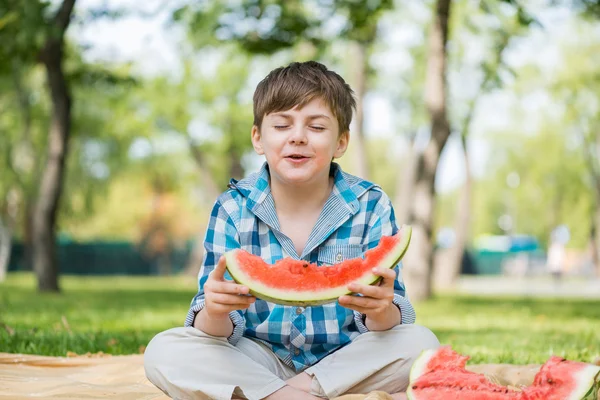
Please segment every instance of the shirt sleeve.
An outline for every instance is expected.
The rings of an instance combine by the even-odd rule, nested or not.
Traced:
[[[191,305],[183,326],[189,327],[193,325],[196,315],[204,308],[205,302],[204,286],[210,274],[214,269],[219,259],[225,252],[240,247],[238,231],[234,222],[219,200],[212,209],[204,240],[204,254],[203,261],[198,276],[198,292],[191,301]],[[229,314],[234,327],[232,334],[228,338],[229,343],[235,345],[242,336],[245,328],[245,318],[242,310],[234,311]],[[231,280],[231,277],[227,271],[224,278]]]
[[[394,235],[398,232],[393,207],[388,197],[383,192],[381,197],[375,206],[374,213],[376,217],[372,219],[374,222],[370,228],[368,234],[368,250],[377,246],[381,237]],[[393,303],[400,309],[401,315],[401,324],[414,324],[416,320],[416,316],[415,311],[407,296],[401,272],[403,263],[399,262],[394,268],[396,275],[396,279],[394,283],[394,296]],[[362,333],[369,331],[365,323],[365,315],[354,310],[354,319],[358,329]]]

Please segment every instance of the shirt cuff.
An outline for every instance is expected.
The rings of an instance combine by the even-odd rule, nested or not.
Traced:
[[[245,327],[245,322],[244,317],[240,315],[240,313],[236,311],[231,311],[229,315],[234,327],[232,334],[227,338],[228,342],[232,345],[236,345],[237,343],[243,335]],[[184,326],[189,327],[193,327],[193,325],[196,315],[203,309],[205,304],[203,300],[192,306],[189,310],[184,323]]]
[[[416,320],[416,316],[415,311],[411,303],[404,297],[394,293],[393,305],[394,304],[400,309],[401,315],[401,324],[414,324]],[[360,334],[361,333],[370,332],[365,323],[365,315],[359,312],[354,311],[354,320]]]

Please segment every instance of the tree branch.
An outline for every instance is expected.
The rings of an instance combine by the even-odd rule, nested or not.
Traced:
[[[591,149],[594,144],[593,142],[587,139],[585,133],[579,130],[581,137],[584,144],[583,149],[584,157],[594,184],[597,198],[600,199],[600,171],[598,167],[594,161],[594,159],[590,153],[589,149]],[[600,141],[600,135],[598,133],[596,142]],[[597,147],[600,148],[600,145],[597,143]]]
[[[71,20],[71,16],[74,5],[76,0],[63,0],[61,5],[54,18],[54,24],[59,30],[59,34],[62,38],[68,27]]]
[[[186,132],[185,134],[188,144],[191,155],[203,176],[206,187],[205,187],[208,193],[208,198],[213,199],[219,195],[220,191],[218,186],[211,175],[207,165],[206,164],[202,152],[196,147],[190,134]]]

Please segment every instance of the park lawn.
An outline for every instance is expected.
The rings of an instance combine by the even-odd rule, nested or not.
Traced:
[[[40,294],[36,292],[34,276],[27,273],[11,273],[5,283],[0,283],[0,352],[22,353],[65,356],[69,351],[80,354],[101,352],[113,354],[129,354],[142,352],[148,341],[159,331],[182,324],[190,301],[196,290],[195,277],[62,277],[62,294]],[[460,296],[443,295],[417,305],[417,322],[433,330],[443,344],[450,344],[460,352],[470,355],[472,363],[510,363],[514,364],[543,363],[552,353],[570,359],[590,362],[600,356],[600,302],[579,300]]]

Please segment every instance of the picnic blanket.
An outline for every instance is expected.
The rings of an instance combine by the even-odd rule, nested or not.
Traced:
[[[143,367],[143,355],[112,356],[100,353],[81,355],[72,354],[68,357],[55,357],[0,353],[0,400],[48,399],[59,400],[92,399],[131,400],[165,400],[170,399],[146,379]],[[529,385],[541,365],[486,364],[468,366],[471,371],[487,374],[496,383],[515,386]],[[391,398],[381,391],[363,395],[347,395],[339,397],[338,400],[383,400]]]

